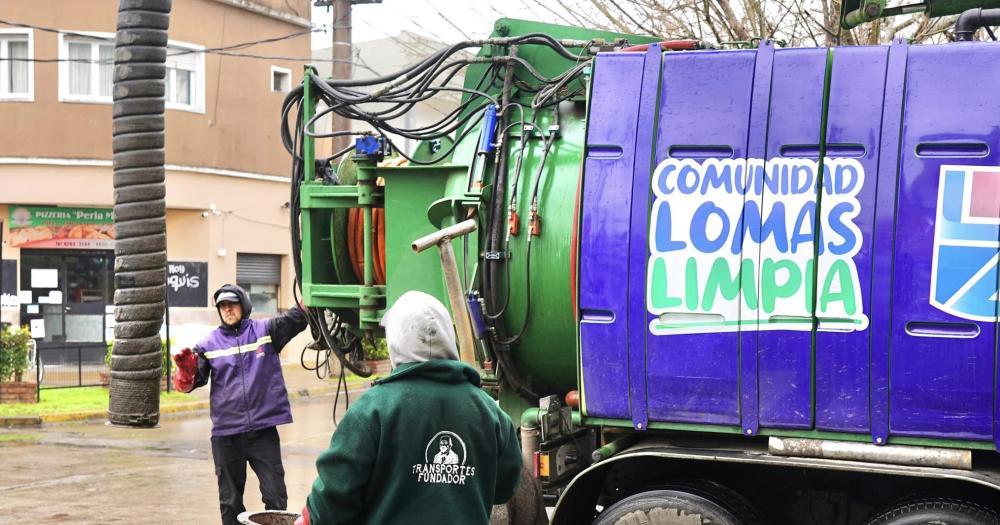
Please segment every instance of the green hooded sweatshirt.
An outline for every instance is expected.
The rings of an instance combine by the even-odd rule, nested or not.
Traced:
[[[318,477],[307,503],[311,525],[356,524],[488,524],[492,505],[506,502],[513,494],[519,479],[522,462],[515,429],[510,419],[480,387],[480,375],[470,367],[458,361],[437,359],[432,361],[400,364],[390,376],[379,381],[348,410],[333,435],[330,446],[317,460]]]

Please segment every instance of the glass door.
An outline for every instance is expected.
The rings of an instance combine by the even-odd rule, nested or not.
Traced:
[[[101,345],[105,344],[105,317],[106,307],[111,301],[113,290],[111,278],[113,259],[113,252],[57,252],[45,250],[24,250],[22,254],[21,291],[31,291],[31,302],[21,304],[21,323],[29,324],[41,348]]]

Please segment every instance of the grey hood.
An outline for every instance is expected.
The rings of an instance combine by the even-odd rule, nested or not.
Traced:
[[[450,315],[442,303],[432,296],[420,291],[408,291],[398,298],[381,320],[381,325],[385,328],[390,360],[394,368],[405,363],[421,362],[438,359],[459,360],[455,334]]]

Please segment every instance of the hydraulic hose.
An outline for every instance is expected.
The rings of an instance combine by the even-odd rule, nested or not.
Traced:
[[[988,9],[977,8],[967,10],[961,13],[956,22],[955,29],[955,41],[972,41],[976,32],[979,28],[1000,25],[1000,8]]]
[[[506,68],[502,96],[502,114],[499,126],[501,145],[491,201],[490,218],[487,240],[487,250],[494,253],[504,250],[503,232],[506,225],[505,216],[505,194],[507,183],[509,144],[506,132],[510,118],[510,105],[514,63],[510,61]],[[522,397],[531,402],[536,402],[539,396],[530,386],[517,367],[510,353],[502,318],[496,320],[494,326],[497,335],[496,356],[501,366],[504,380],[512,386]],[[500,260],[492,258],[485,261],[485,272],[487,284],[486,295],[490,312],[497,313],[501,308],[500,293]],[[509,50],[511,56],[516,56],[518,46],[512,45]],[[501,264],[510,265],[509,261],[505,259]],[[505,252],[501,257],[507,258]],[[507,281],[506,286],[511,286]]]
[[[111,376],[108,418],[112,424],[146,427],[158,425],[160,379],[162,374],[160,329],[165,311],[166,249],[164,165],[164,127],[165,62],[171,0],[120,0],[116,39],[113,98],[113,165],[115,245],[115,341],[110,362]]]

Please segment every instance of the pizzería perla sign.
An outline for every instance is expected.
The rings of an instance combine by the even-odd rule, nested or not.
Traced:
[[[766,162],[760,159],[666,159],[657,166],[652,177],[653,204],[651,209],[646,287],[647,310],[656,317],[649,324],[652,335],[758,330],[812,330],[816,320],[820,330],[863,330],[867,328],[855,257],[864,239],[855,221],[861,210],[857,195],[864,185],[865,173],[859,161],[849,158],[826,158],[823,164],[824,175],[820,183],[818,160],[783,157]]]

